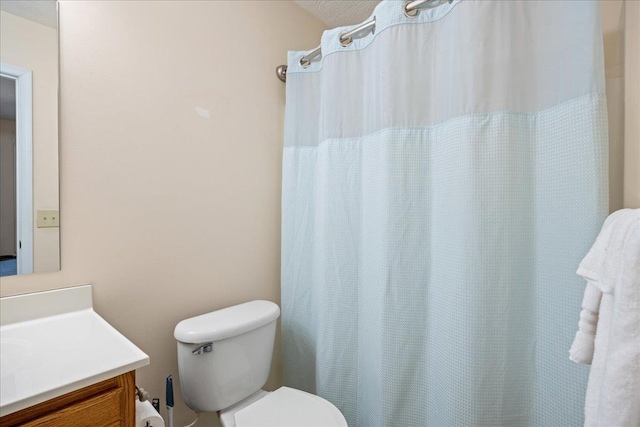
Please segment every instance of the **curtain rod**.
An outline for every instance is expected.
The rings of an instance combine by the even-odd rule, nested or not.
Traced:
[[[374,34],[376,26],[376,19],[374,15],[373,19],[362,24],[350,31],[341,34],[339,38],[340,44],[345,47],[350,45],[354,39],[362,38],[370,34]],[[407,0],[404,4],[403,8],[404,14],[408,17],[415,17],[421,9],[431,9],[446,3],[452,3],[453,0]],[[322,56],[321,46],[318,47],[301,57],[299,61],[300,65],[305,68],[311,64],[313,60]],[[286,82],[287,65],[279,65],[276,69],[276,75],[282,82]]]

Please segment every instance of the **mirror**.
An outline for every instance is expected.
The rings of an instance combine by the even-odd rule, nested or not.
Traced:
[[[57,6],[55,0],[43,1],[11,1],[1,0],[0,5],[0,276],[57,271],[60,267],[58,156],[58,55]]]

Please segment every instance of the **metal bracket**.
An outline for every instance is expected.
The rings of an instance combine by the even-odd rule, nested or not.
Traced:
[[[276,67],[276,74],[279,79],[283,82],[286,82],[286,79],[287,65],[278,65],[280,66]]]
[[[203,353],[209,353],[213,351],[213,343],[206,343],[197,348],[192,351],[192,354],[197,355],[199,355]]]

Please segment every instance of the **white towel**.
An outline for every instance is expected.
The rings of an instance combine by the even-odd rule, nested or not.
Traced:
[[[613,295],[609,294],[604,294],[601,301],[598,325],[595,340],[595,349],[588,381],[585,400],[585,427],[613,427],[606,424],[602,425],[598,423],[598,416],[600,409],[599,403],[603,385],[606,362],[606,351],[609,343],[613,305]]]
[[[613,303],[611,323],[602,383],[599,396],[597,417],[594,426],[640,426],[640,210],[636,210],[636,214],[632,218],[632,225],[628,228],[620,255],[616,279],[613,284]]]
[[[595,339],[596,329],[602,293],[593,281],[589,281],[583,298],[582,309],[580,316],[579,329],[576,334],[574,341],[570,350],[570,360],[576,363],[591,364],[594,352]]]
[[[594,244],[580,264],[576,273],[587,280],[587,285],[583,299],[579,327],[569,353],[570,360],[576,363],[591,364],[594,352],[596,327],[602,294],[602,286],[601,282],[604,275],[606,261],[614,224],[627,210],[619,210],[610,215],[605,221],[601,230]]]
[[[605,271],[604,267],[610,242],[612,236],[613,226],[617,219],[625,215],[629,209],[622,209],[611,214],[605,221],[599,234],[596,239],[595,243],[580,264],[576,273],[584,278],[589,282],[591,282],[600,288],[601,276],[603,276]]]
[[[640,209],[626,209],[614,213],[607,220],[593,248],[580,265],[578,273],[589,280],[591,284],[602,292],[597,323],[593,357],[585,403],[585,426],[594,427],[640,426]],[[586,296],[583,305],[593,304],[594,299]],[[581,320],[581,325],[588,333],[590,324]],[[575,339],[579,341],[575,346],[584,345],[584,338]],[[588,287],[588,292],[594,292]]]

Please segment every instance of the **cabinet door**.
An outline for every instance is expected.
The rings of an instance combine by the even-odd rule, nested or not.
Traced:
[[[135,423],[135,372],[132,371],[121,375],[86,387],[14,413],[5,416],[0,419],[0,426],[7,427],[133,427]]]
[[[63,409],[47,414],[22,425],[25,427],[43,427],[54,426],[77,427],[106,427],[125,426],[120,409],[123,390],[120,388],[106,392],[76,403]]]

